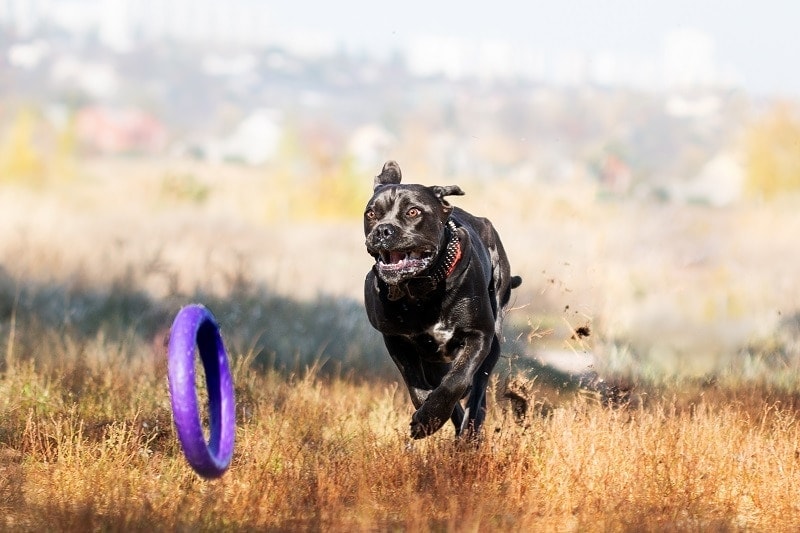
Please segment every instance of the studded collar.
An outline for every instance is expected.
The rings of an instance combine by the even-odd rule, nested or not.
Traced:
[[[451,275],[462,255],[462,251],[456,225],[452,219],[448,219],[447,226],[449,237],[446,248],[444,260],[436,269],[431,276],[437,284]]]

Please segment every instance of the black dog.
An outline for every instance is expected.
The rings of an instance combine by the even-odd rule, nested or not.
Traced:
[[[512,288],[520,285],[522,278],[510,275],[510,266],[497,232],[487,219],[476,217],[447,203],[444,196],[465,194],[458,186],[401,185],[401,170],[396,162],[388,161],[374,181],[374,193],[365,210],[364,223],[367,250],[377,261],[365,279],[365,306],[371,325],[383,334],[386,347],[402,374],[416,410],[411,420],[411,437],[423,438],[437,431],[450,418],[457,434],[477,435],[485,416],[487,387],[489,376],[499,357],[503,318]],[[464,408],[459,401],[469,395]]]

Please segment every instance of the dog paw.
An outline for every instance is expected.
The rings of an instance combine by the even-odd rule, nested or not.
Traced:
[[[422,409],[420,409],[412,416],[412,420],[410,424],[410,434],[413,439],[422,439],[434,433],[444,425],[445,421],[435,417],[426,417],[421,413]]]
[[[410,425],[410,434],[411,438],[417,440],[425,438],[435,432],[435,430],[423,424],[412,422]]]
[[[422,425],[411,422],[410,427],[410,434],[411,438],[416,440],[421,439],[426,437],[427,435]]]

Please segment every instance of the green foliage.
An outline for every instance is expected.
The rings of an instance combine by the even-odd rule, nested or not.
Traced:
[[[796,110],[785,104],[774,106],[760,121],[753,125],[746,135],[745,144],[747,163],[746,190],[751,196],[768,200],[785,193],[800,191],[800,119]]]
[[[201,205],[208,199],[210,192],[210,187],[206,184],[202,182],[192,173],[168,173],[163,176],[161,187],[161,194],[164,199],[191,203],[192,204]]]

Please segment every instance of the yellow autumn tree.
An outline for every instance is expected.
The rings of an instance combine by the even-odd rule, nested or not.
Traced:
[[[34,137],[36,121],[32,112],[28,110],[21,110],[16,115],[8,128],[0,138],[0,181],[29,180],[39,181],[44,171],[44,166],[41,155],[36,149]]]
[[[78,146],[75,117],[71,116],[65,123],[56,133],[55,148],[51,158],[50,168],[50,172],[57,181],[64,182],[68,182],[74,180],[76,176],[78,163],[77,156]]]
[[[328,219],[359,219],[368,198],[371,185],[370,181],[360,179],[361,177],[356,170],[355,162],[351,156],[345,156],[340,159],[332,161],[325,167],[320,169],[315,186],[317,193],[316,215],[321,218]]]
[[[752,197],[768,200],[785,193],[800,191],[800,120],[797,109],[785,103],[777,104],[749,129],[745,136],[746,172],[745,191]]]

